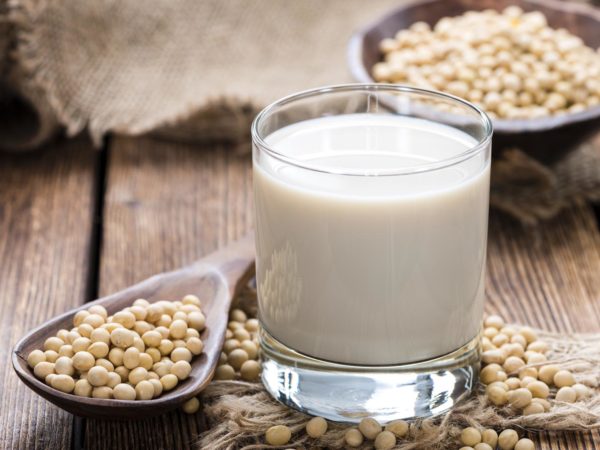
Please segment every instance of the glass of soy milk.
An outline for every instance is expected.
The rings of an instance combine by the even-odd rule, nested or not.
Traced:
[[[276,399],[296,409],[336,421],[355,422],[371,416],[383,423],[393,420],[428,417],[445,412],[476,386],[479,364],[479,335],[483,309],[492,126],[488,117],[478,108],[458,98],[436,92],[393,85],[366,84],[326,87],[289,96],[268,106],[256,118],[252,127],[257,261],[257,281],[264,385]]]

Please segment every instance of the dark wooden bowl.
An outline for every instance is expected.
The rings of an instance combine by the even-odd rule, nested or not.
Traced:
[[[13,349],[12,356],[13,367],[20,379],[35,392],[64,410],[76,415],[104,419],[137,419],[157,415],[176,408],[187,400],[201,392],[211,379],[220,355],[229,316],[230,301],[252,275],[254,268],[254,239],[249,237],[208,256],[192,265],[175,271],[157,275],[119,292],[83,305],[54,318],[33,330],[20,340]],[[27,356],[33,349],[41,349],[46,338],[55,336],[59,329],[71,329],[73,316],[79,311],[97,304],[104,306],[110,314],[131,305],[136,298],[144,298],[151,302],[168,299],[173,300],[179,299],[188,294],[195,294],[201,299],[203,311],[206,317],[206,329],[200,334],[204,344],[204,352],[191,361],[192,371],[189,378],[179,383],[176,388],[155,399],[144,401],[132,401],[81,397],[56,390],[34,376],[33,371],[27,364]]]
[[[348,44],[348,62],[352,74],[357,81],[368,83],[374,82],[370,74],[372,66],[383,59],[378,47],[382,39],[394,36],[398,30],[407,28],[416,21],[424,21],[433,26],[442,17],[459,15],[469,10],[478,10],[491,9],[501,10],[510,5],[517,5],[526,11],[539,11],[545,14],[550,25],[555,28],[564,28],[578,36],[591,48],[600,48],[600,10],[586,5],[556,0],[416,0],[392,11],[354,34]],[[548,162],[555,161],[573,149],[595,131],[600,128],[600,105],[581,112],[546,118],[508,120],[494,119],[494,154],[498,155],[505,148],[518,147],[537,159]]]

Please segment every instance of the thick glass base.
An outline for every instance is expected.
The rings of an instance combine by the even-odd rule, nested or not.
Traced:
[[[299,353],[283,345],[262,329],[261,342],[263,363],[262,380],[267,390],[273,397],[286,405],[306,413],[334,421],[356,423],[366,417],[373,417],[383,424],[398,419],[410,420],[440,415],[454,406],[458,400],[467,396],[476,384],[479,372],[479,336],[456,351],[434,359],[411,364],[390,366],[358,366],[334,363],[313,358]]]

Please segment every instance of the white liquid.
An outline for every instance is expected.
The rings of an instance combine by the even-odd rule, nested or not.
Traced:
[[[257,237],[257,280],[261,321],[268,332],[288,347],[316,358],[351,364],[385,365],[426,360],[452,352],[474,338],[479,330],[483,305],[489,186],[489,159],[484,151],[464,162],[442,169],[417,174],[390,176],[363,176],[335,175],[299,168],[262,153],[255,153],[254,173]],[[476,144],[474,138],[456,129],[424,120],[388,115],[351,114],[310,120],[285,127],[267,137],[266,142],[277,151],[323,170],[351,171],[363,168],[373,175],[386,170],[418,166],[460,154]]]

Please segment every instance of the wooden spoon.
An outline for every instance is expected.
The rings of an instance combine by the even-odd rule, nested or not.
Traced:
[[[231,245],[207,256],[189,266],[170,272],[159,274],[119,292],[83,305],[50,320],[23,337],[13,348],[12,359],[14,369],[21,380],[30,388],[50,402],[73,414],[95,418],[124,419],[142,418],[160,414],[176,408],[202,391],[211,380],[220,355],[228,320],[231,301],[242,287],[248,282],[254,272],[254,241],[252,236],[248,236]],[[138,298],[144,298],[151,302],[162,300],[180,300],[185,294],[195,294],[202,300],[202,310],[206,317],[206,328],[201,335],[204,345],[204,352],[192,360],[192,371],[189,378],[179,383],[174,390],[164,393],[156,399],[144,401],[132,401],[81,397],[56,390],[35,377],[26,360],[29,353],[35,349],[42,349],[45,339],[56,334],[61,329],[71,329],[73,316],[78,312],[96,304],[104,306],[110,314],[129,306]]]

